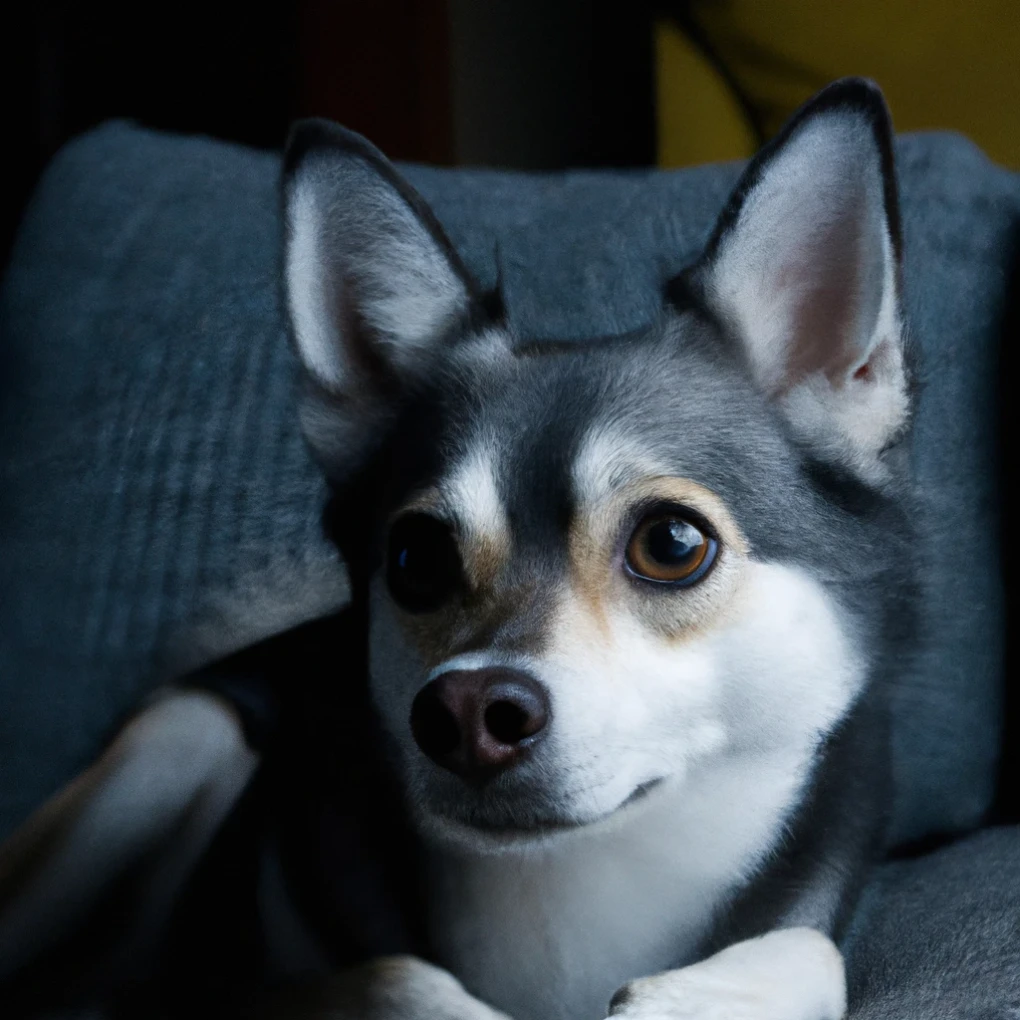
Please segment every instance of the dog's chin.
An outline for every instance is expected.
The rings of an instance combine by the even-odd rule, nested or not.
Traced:
[[[616,805],[604,811],[577,813],[568,810],[514,811],[511,805],[487,805],[483,802],[475,804],[469,811],[447,803],[438,806],[420,802],[416,813],[421,828],[425,834],[441,842],[479,851],[495,853],[535,845],[541,845],[579,833],[610,826],[623,819],[653,795],[665,779],[657,778],[640,784]]]

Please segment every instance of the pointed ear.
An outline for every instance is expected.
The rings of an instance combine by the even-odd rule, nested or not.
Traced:
[[[741,345],[757,386],[778,403],[797,433],[822,455],[836,458],[866,475],[882,475],[881,453],[904,427],[909,411],[902,342],[899,286],[900,236],[890,117],[879,89],[868,81],[847,78],[826,88],[800,110],[777,137],[749,165],[721,217],[705,253],[686,278]]]
[[[306,429],[314,447],[343,445],[354,425],[364,431],[382,423],[403,390],[424,374],[443,343],[465,327],[482,305],[480,292],[427,205],[378,150],[362,137],[325,120],[299,121],[291,134],[284,160],[283,197],[285,224],[284,282],[292,335],[311,393],[303,408]]]

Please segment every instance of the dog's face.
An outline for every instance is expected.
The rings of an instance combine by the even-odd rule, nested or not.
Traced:
[[[449,834],[495,844],[590,824],[621,814],[661,784],[678,787],[708,762],[789,748],[807,762],[865,682],[869,593],[886,570],[881,519],[890,477],[886,451],[905,423],[907,406],[897,300],[897,230],[887,118],[879,95],[863,83],[843,83],[818,97],[749,168],[702,259],[670,287],[672,299],[659,321],[637,334],[579,344],[525,344],[487,304],[423,203],[365,141],[319,123],[299,129],[290,147],[286,180],[288,297],[296,345],[307,371],[306,432],[359,527],[340,538],[370,605],[370,661],[374,700],[400,751],[406,782],[423,820]]]

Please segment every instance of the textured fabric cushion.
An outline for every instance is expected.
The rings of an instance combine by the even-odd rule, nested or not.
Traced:
[[[196,138],[174,138],[112,123],[69,145],[51,165],[26,216],[0,303],[0,837],[89,759],[117,719],[179,653],[191,626],[247,577],[270,577],[280,559],[319,564],[328,554],[319,532],[321,484],[303,449],[290,403],[294,366],[284,338],[277,289],[277,157]],[[952,136],[920,136],[901,140],[908,311],[925,363],[914,453],[918,474],[932,495],[932,646],[915,674],[903,678],[896,700],[897,838],[977,823],[991,800],[1001,721],[1002,605],[998,567],[994,449],[995,355],[1009,231],[1020,204],[1018,178],[992,166],[969,143]],[[627,330],[656,314],[661,279],[697,254],[740,168],[730,165],[681,171],[543,176],[407,168],[474,271],[490,285],[501,263],[509,314],[521,333],[568,339]]]
[[[914,860],[898,861],[883,865],[865,891],[852,928],[844,944],[847,961],[852,1020],[1016,1020],[1020,1015],[1020,827],[992,828]]]

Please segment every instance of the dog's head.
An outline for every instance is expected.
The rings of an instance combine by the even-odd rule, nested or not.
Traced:
[[[789,749],[807,761],[862,688],[879,595],[898,539],[896,445],[908,418],[908,397],[898,299],[899,235],[888,116],[879,92],[867,83],[848,80],[818,95],[748,167],[699,262],[669,284],[662,317],[638,334],[574,344],[527,343],[511,333],[491,296],[482,293],[422,200],[373,147],[350,132],[316,121],[297,127],[285,160],[286,288],[294,340],[306,374],[303,426],[337,493],[339,541],[369,608],[372,694],[386,727],[399,745],[406,782],[422,817],[448,832],[492,842],[589,824],[612,816],[664,781],[678,788],[708,762]]]

